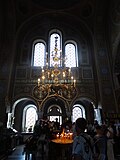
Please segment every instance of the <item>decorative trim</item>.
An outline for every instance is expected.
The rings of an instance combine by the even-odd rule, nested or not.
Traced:
[[[93,75],[92,68],[90,67],[86,67],[82,68],[82,78],[85,79],[93,79]]]

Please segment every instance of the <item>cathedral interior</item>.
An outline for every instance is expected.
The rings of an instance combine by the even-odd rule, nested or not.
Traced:
[[[52,120],[57,117],[58,117],[60,124],[67,118],[71,118],[74,123],[76,117],[81,116],[92,122],[97,119],[99,123],[103,123],[107,119],[120,119],[120,55],[119,51],[120,45],[120,0],[106,0],[62,0],[58,1],[54,0],[48,1],[50,0],[13,0],[9,1],[5,0],[0,2],[0,84],[0,123],[9,128],[13,128],[20,132],[26,132],[29,128],[35,124],[35,120],[45,116]],[[56,58],[53,60],[58,61],[57,71],[53,74],[58,78],[51,84],[46,85],[42,80],[41,84],[42,88],[38,88],[38,78],[44,72],[43,70],[47,65],[47,70],[52,69],[51,49],[55,43],[53,38],[55,34],[57,35],[59,46],[56,52],[60,53],[61,58]],[[68,80],[70,78],[63,76],[63,80],[66,84],[61,86],[59,83],[59,74],[65,66],[69,67],[74,78],[73,85],[67,84]],[[48,57],[46,58],[45,56],[47,51]],[[68,57],[66,57],[68,52]]]

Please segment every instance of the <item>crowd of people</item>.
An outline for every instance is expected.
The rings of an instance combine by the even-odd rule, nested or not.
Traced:
[[[41,138],[39,137],[44,137],[44,141],[47,145],[51,139],[55,138],[55,134],[59,131],[60,132],[62,132],[63,128],[72,132],[73,134],[73,143],[72,147],[71,160],[115,160],[115,156],[119,154],[120,142],[120,124],[118,123],[113,123],[113,121],[109,121],[109,123],[104,124],[100,124],[96,121],[95,120],[93,124],[83,118],[78,118],[73,124],[70,119],[66,119],[62,125],[61,126],[56,117],[55,121],[50,122],[52,121],[50,121],[46,118],[37,121],[34,127],[33,136],[32,138],[35,139],[36,143],[34,144],[36,144],[35,148],[38,148],[39,140],[41,143]],[[32,145],[27,145],[30,146]]]
[[[115,160],[116,155],[120,153],[119,149],[120,145],[120,125],[119,123],[115,124],[113,121],[109,121],[109,123],[107,124],[102,124],[100,126],[96,120],[93,125],[89,121],[88,122],[83,118],[78,118],[76,121],[75,125],[76,135],[74,139],[73,146],[73,150],[72,154],[73,156],[73,160],[111,160]],[[117,149],[119,150],[116,150]]]

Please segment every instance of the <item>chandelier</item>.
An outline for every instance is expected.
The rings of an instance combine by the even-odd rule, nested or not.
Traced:
[[[55,44],[54,49],[51,54],[52,56],[53,62],[51,66],[53,67],[48,66],[49,62],[49,57],[47,52],[46,55],[46,66],[41,68],[41,72],[39,77],[38,78],[37,84],[33,90],[33,93],[34,97],[40,100],[42,100],[46,98],[46,97],[53,96],[60,96],[64,98],[69,100],[75,97],[76,95],[76,79],[74,78],[70,67],[66,67],[65,64],[65,57],[63,60],[62,53],[60,50],[58,50],[57,44],[58,38],[59,37],[55,36]],[[64,63],[64,68],[60,67],[60,62]],[[60,54],[57,53],[59,52]]]

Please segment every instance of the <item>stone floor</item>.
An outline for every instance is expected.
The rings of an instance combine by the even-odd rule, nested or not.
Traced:
[[[11,160],[25,160],[25,154],[23,154],[23,151],[24,145],[19,145],[21,146],[17,146],[15,150],[9,155],[8,154],[8,158],[6,159]]]
[[[44,157],[34,158],[33,156],[33,159],[31,154],[29,158],[24,155],[26,154],[22,151],[24,151],[24,145],[19,145],[21,146],[17,146],[15,150],[10,154],[7,156],[2,157],[0,160],[53,160],[48,158],[47,159],[44,155]],[[120,156],[116,156],[115,160],[120,160]]]
[[[48,158],[44,155],[45,156],[39,155],[39,157],[33,156],[31,155],[33,154],[31,154],[27,156],[26,157],[26,153],[24,151],[24,145],[19,145],[21,146],[16,146],[16,149],[10,154],[5,158],[1,160],[48,160]]]

